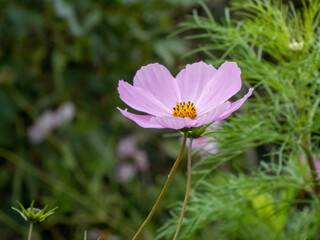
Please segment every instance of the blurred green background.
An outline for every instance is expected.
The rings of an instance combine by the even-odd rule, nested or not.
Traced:
[[[96,0],[38,0],[0,0],[0,194],[0,230],[2,239],[26,239],[28,224],[9,207],[17,206],[16,199],[26,207],[35,199],[35,206],[41,208],[48,203],[50,208],[59,206],[58,210],[42,224],[35,225],[33,239],[82,239],[86,230],[88,239],[129,239],[142,222],[160,191],[179,148],[177,139],[163,139],[164,131],[143,129],[121,116],[115,107],[126,107],[120,100],[116,88],[119,79],[131,82],[136,71],[143,65],[154,62],[162,63],[175,75],[181,66],[197,60],[195,56],[191,58],[182,58],[192,47],[193,41],[186,43],[181,36],[168,37],[194,8],[200,9],[197,0]],[[184,195],[184,177],[182,170],[176,177],[162,205],[167,206]],[[156,231],[167,219],[168,213],[162,208],[144,232],[144,239],[153,239]],[[223,11],[225,1],[215,1],[208,6],[219,16]]]

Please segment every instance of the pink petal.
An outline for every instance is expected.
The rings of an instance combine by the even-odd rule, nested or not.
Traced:
[[[212,122],[215,121],[220,118],[221,115],[225,113],[225,112],[228,108],[230,106],[230,102],[226,102],[219,105],[215,108],[204,114],[197,117],[198,122],[197,122],[196,126],[202,126]]]
[[[220,104],[226,101],[240,90],[242,84],[240,76],[241,72],[240,68],[239,68],[235,62],[226,62],[222,64],[215,74],[212,80],[209,81],[197,102],[195,102],[197,109],[198,114],[204,113],[214,108]]]
[[[196,120],[193,120],[187,117],[186,118],[172,117],[155,117],[150,120],[153,123],[159,124],[165,128],[178,129],[176,130],[181,129],[187,127],[189,128],[194,126],[197,122]]]
[[[182,101],[186,101],[196,102],[200,96],[208,82],[212,79],[215,74],[217,70],[211,65],[209,65],[201,61],[201,62],[186,65],[186,68],[180,71],[176,78],[180,89]]]
[[[145,112],[152,115],[159,116],[166,116],[171,115],[172,111],[173,110],[169,108],[164,105],[151,94],[146,90],[141,88],[135,87],[126,82],[122,80],[119,81],[118,91],[120,95],[120,97],[126,104],[135,109],[139,111]]]
[[[231,103],[230,106],[217,120],[221,120],[226,118],[232,113],[242,106],[242,105],[247,99],[247,98],[251,96],[254,89],[252,88],[250,88],[248,92],[244,97],[240,99],[235,102]]]
[[[180,91],[178,85],[176,81],[165,67],[157,63],[153,63],[155,64],[151,64],[144,66],[139,70],[137,72],[134,78],[133,83],[135,87],[146,89],[159,100],[163,104],[171,109],[171,107],[175,106],[177,101],[181,102]]]
[[[151,122],[151,119],[155,117],[154,116],[148,115],[139,115],[128,112],[127,113],[127,109],[123,110],[119,108],[117,108],[124,116],[134,121],[135,123],[144,128],[164,128],[164,127],[154,122]]]

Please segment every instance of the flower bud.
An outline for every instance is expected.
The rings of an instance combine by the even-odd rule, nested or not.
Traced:
[[[34,204],[34,199],[31,203],[29,208],[25,209],[22,204],[18,201],[17,202],[21,208],[21,210],[17,209],[18,208],[10,207],[17,212],[27,221],[34,223],[40,222],[44,221],[47,217],[53,214],[54,212],[58,207],[56,207],[45,213],[46,209],[47,211],[48,206],[46,205],[42,210],[38,208],[33,208]]]

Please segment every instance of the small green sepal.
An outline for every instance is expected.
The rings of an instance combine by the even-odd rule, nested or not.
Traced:
[[[18,208],[10,207],[14,210],[20,214],[24,219],[25,220],[34,223],[40,222],[44,221],[47,217],[53,214],[54,212],[58,207],[56,207],[52,209],[45,213],[48,207],[48,205],[45,206],[42,210],[37,208],[34,208],[34,200],[33,200],[30,205],[30,207],[26,210],[20,202],[18,200],[17,202],[19,205],[21,209],[22,210],[16,209]]]
[[[210,123],[201,127],[191,128],[190,131],[188,135],[189,138],[193,138],[194,139],[202,137],[206,130],[206,129],[214,122]]]

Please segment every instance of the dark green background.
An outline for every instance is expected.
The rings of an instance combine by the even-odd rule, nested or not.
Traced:
[[[168,38],[185,18],[186,14],[192,14],[192,8],[200,8],[196,1],[170,0],[135,1],[131,0],[83,0],[79,1],[57,0],[36,1],[28,0],[0,0],[0,204],[0,230],[2,239],[26,239],[28,224],[15,212],[9,207],[17,207],[16,199],[27,208],[32,199],[36,202],[35,206],[41,208],[47,204],[51,207],[60,206],[55,214],[42,223],[35,225],[33,239],[82,239],[85,232],[100,234],[104,240],[110,235],[119,236],[123,239],[128,239],[138,227],[151,207],[164,182],[167,173],[177,153],[179,142],[175,139],[163,139],[161,135],[167,131],[142,129],[120,115],[116,107],[126,107],[120,100],[116,89],[119,78],[131,83],[136,71],[143,65],[153,62],[158,62],[169,68],[174,76],[179,71],[179,67],[200,58],[181,58],[197,42],[184,42],[181,35]],[[137,175],[128,182],[122,183],[116,180],[116,170],[118,163],[116,148],[118,142],[123,136],[136,135],[138,147],[146,151],[150,164],[149,171]],[[31,144],[27,134],[28,128],[47,110],[55,110],[64,102],[71,102],[75,105],[76,113],[72,122],[52,131],[42,143]],[[182,200],[184,189],[184,175],[178,176],[162,206],[166,206],[178,198]],[[169,215],[164,211],[160,211],[145,232],[145,239],[152,239],[157,228],[162,225]],[[219,13],[224,1],[211,4]]]

